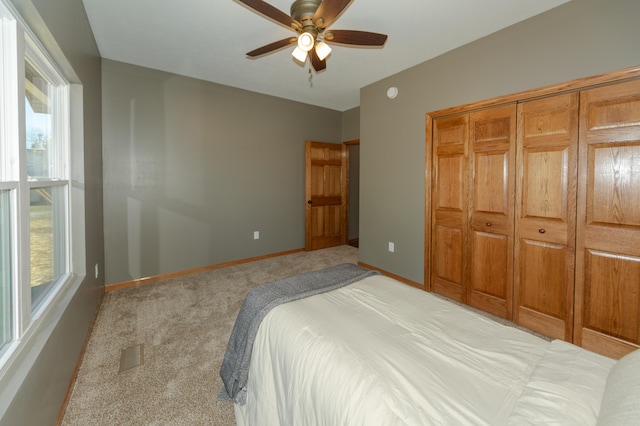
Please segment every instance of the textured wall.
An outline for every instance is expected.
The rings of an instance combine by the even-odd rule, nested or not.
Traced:
[[[104,180],[106,283],[114,283],[304,247],[304,140],[341,143],[341,112],[330,110],[108,60],[103,60]],[[253,231],[260,231],[260,240],[253,240]]]

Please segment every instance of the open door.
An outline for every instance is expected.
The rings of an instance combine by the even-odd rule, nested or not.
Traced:
[[[305,247],[307,251],[347,244],[347,214],[348,192],[348,149],[346,145],[318,142],[306,141],[305,150],[305,184],[306,208],[305,221],[306,225],[305,236]]]

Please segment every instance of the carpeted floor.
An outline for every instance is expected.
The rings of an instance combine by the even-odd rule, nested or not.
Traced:
[[[359,250],[347,245],[310,252],[303,252],[149,283],[110,292],[105,295],[61,425],[235,425],[232,403],[215,401],[222,384],[218,373],[232,327],[244,297],[249,290],[261,284],[296,274],[348,262],[357,263]],[[119,373],[121,351],[139,344],[144,344],[142,365]]]

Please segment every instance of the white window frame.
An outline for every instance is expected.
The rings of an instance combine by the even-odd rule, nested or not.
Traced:
[[[83,89],[77,76],[46,28],[44,33],[48,46],[52,46],[56,61],[50,56],[9,0],[0,0],[0,189],[11,191],[11,230],[13,323],[12,328],[13,340],[0,351],[0,413],[5,411],[36,362],[39,355],[85,277],[86,272],[84,216],[84,188]],[[25,105],[24,79],[25,53],[32,49],[31,53],[42,52],[30,57],[31,63],[45,59],[59,77],[53,77],[53,83],[63,83],[59,107],[63,114],[62,136],[67,138],[65,149],[54,154],[64,157],[65,168],[57,171],[53,179],[26,180]],[[59,278],[53,288],[37,307],[32,310],[29,271],[29,221],[19,219],[18,211],[28,212],[30,205],[30,189],[43,186],[66,186],[64,208],[66,220],[65,243],[65,274]],[[39,34],[43,34],[42,22],[37,14],[29,17],[30,22],[39,27]]]
[[[20,280],[23,287],[22,308],[26,314],[27,308],[31,310],[31,320],[39,317],[59,288],[71,279],[69,225],[69,166],[70,162],[69,151],[69,83],[63,79],[55,64],[43,48],[33,37],[26,34],[23,58],[23,65],[27,59],[52,86],[53,107],[55,112],[51,138],[57,143],[52,144],[51,177],[33,179],[28,177],[26,171],[26,119],[22,120],[21,130],[23,134],[20,143],[21,155],[25,154],[25,161],[21,162],[20,179],[21,186],[20,196],[23,201],[21,206],[23,213],[30,209],[30,195],[32,189],[43,188],[64,187],[64,193],[61,207],[56,205],[64,219],[63,223],[53,223],[64,229],[61,252],[63,259],[59,266],[65,272],[51,284],[46,296],[35,305],[31,299],[30,288],[32,280],[29,262],[22,262],[21,272],[22,276]],[[30,246],[25,243],[21,255],[22,259],[30,259]],[[23,231],[20,240],[29,241],[28,225]],[[23,84],[21,102],[24,103],[25,81],[23,72],[19,81]],[[24,111],[25,105],[23,104],[20,111]]]
[[[19,58],[20,41],[18,25],[17,21],[4,18],[10,11],[4,8],[0,12],[0,87],[0,128],[1,132],[0,137],[0,189],[9,190],[11,225],[10,224],[11,256],[8,262],[11,266],[11,336],[11,341],[0,352],[0,362],[14,349],[16,340],[20,335],[21,321],[18,316],[22,309],[20,295],[21,290],[14,285],[19,279],[16,256],[22,249],[17,235],[20,233],[17,219],[19,183],[19,151],[17,143],[9,143],[4,141],[18,141],[20,137],[20,115],[19,102],[20,96],[18,56]]]

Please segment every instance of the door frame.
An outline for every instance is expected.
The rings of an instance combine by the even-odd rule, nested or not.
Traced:
[[[352,190],[351,167],[351,153],[350,146],[360,146],[360,138],[343,142],[348,148],[348,152],[349,156],[347,159],[348,179],[347,186],[347,192],[348,196],[347,203],[347,215],[346,219],[347,223],[347,244],[355,247],[359,247],[359,235],[355,238],[349,240],[349,224],[351,221],[352,208],[351,210],[353,200],[350,196]]]

